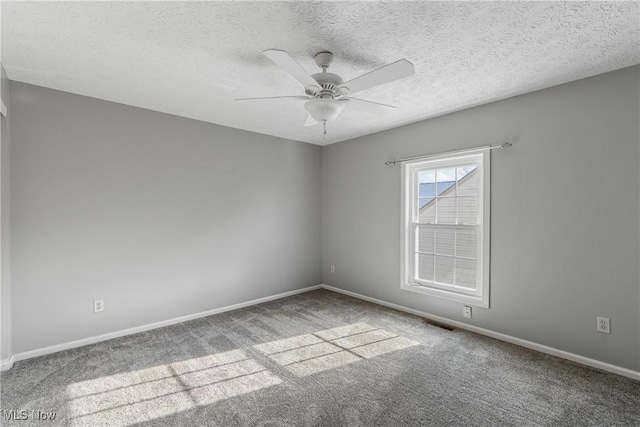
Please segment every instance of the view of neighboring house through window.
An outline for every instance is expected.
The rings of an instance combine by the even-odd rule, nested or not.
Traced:
[[[402,289],[450,299],[470,305],[488,307],[489,179],[489,154],[487,150],[474,154],[440,157],[404,163],[402,168],[403,202]]]

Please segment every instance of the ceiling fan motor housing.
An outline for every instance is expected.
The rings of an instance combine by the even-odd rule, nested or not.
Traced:
[[[334,59],[334,56],[331,52],[323,51],[316,54],[314,58],[317,65],[322,68],[323,72],[312,75],[312,78],[317,81],[321,89],[320,91],[315,94],[315,98],[328,99],[334,99],[338,95],[343,95],[342,93],[338,94],[336,92],[339,86],[344,83],[341,77],[336,74],[328,73],[327,70]]]
[[[332,97],[331,98],[335,95],[336,88],[344,83],[341,77],[335,74],[326,72],[320,72],[322,73],[317,73],[311,76],[319,83],[319,86],[321,87],[320,98]]]

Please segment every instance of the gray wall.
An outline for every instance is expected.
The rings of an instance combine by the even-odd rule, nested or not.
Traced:
[[[321,283],[321,147],[260,135],[11,81],[12,201],[13,354],[307,287]],[[93,314],[92,300],[104,298],[105,312]]]
[[[506,138],[514,142],[513,148],[492,153],[491,260],[491,309],[474,308],[471,324],[634,370],[640,370],[640,312],[639,241],[640,147],[639,67],[636,66],[467,110],[326,147],[323,151],[323,283],[462,322],[462,304],[403,291],[399,288],[400,222],[400,168],[382,164],[390,158],[435,153],[503,142]],[[596,316],[611,317],[611,335],[596,332]],[[336,274],[328,272],[331,264],[336,265]]]
[[[318,147],[232,129],[15,82],[11,83],[11,169],[13,354],[202,311],[322,283],[327,284],[636,370],[640,369],[640,279],[639,275],[640,195],[640,67],[633,67],[325,147]],[[515,142],[512,149],[494,152],[492,162],[491,309],[474,309],[473,320],[462,319],[462,305],[399,290],[399,168],[382,165],[389,158],[441,152],[508,140]],[[2,138],[2,232],[6,230],[7,183],[6,135]],[[5,242],[3,233],[2,338],[6,338]],[[612,318],[612,335],[595,333],[596,315]],[[92,314],[92,300],[105,299],[105,312]],[[330,264],[336,265],[336,274],[329,274]]]
[[[10,223],[9,219],[10,205],[10,153],[9,122],[10,112],[7,110],[7,117],[1,116],[0,157],[0,273],[0,359],[7,359],[12,355],[11,350],[11,296],[10,273]],[[0,64],[0,81],[1,87],[0,92],[5,105],[9,111],[10,97],[9,81],[3,68]]]

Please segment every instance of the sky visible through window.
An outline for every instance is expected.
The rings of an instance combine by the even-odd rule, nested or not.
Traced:
[[[418,175],[419,189],[419,207],[422,208],[434,199],[436,195],[440,196],[449,188],[476,168],[477,167],[472,165],[454,168],[434,169],[430,170],[420,171]]]

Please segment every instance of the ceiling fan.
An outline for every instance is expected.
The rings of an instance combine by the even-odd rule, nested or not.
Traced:
[[[322,122],[324,126],[324,135],[326,135],[326,122],[334,120],[338,117],[347,104],[360,110],[373,113],[396,108],[395,106],[388,105],[351,97],[351,94],[409,76],[414,73],[414,66],[409,61],[402,59],[345,82],[339,75],[327,72],[335,56],[330,52],[324,51],[315,54],[315,62],[322,70],[321,72],[311,75],[284,50],[268,49],[262,53],[304,85],[305,95],[295,96],[282,96],[235,99],[239,101],[290,98],[308,101],[303,105],[309,114],[304,126],[311,126]]]

